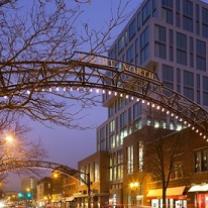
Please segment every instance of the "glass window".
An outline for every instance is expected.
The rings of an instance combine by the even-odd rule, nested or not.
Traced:
[[[162,43],[156,42],[155,45],[155,56],[158,57],[165,59],[166,59],[166,45]]]
[[[207,38],[208,36],[208,9],[202,8],[202,33],[203,37]]]
[[[179,13],[176,13],[176,17],[175,15],[176,21],[176,26],[180,28],[181,26],[181,17]]]
[[[135,36],[136,32],[136,19],[134,18],[130,24],[129,27],[129,41]]]
[[[203,80],[203,105],[208,106],[208,77],[205,77],[204,75]]]
[[[162,0],[162,6],[168,7],[171,8],[173,7],[173,0]]]
[[[129,63],[133,63],[134,61],[134,48],[133,44],[128,48],[126,56],[127,58],[127,62]]]
[[[127,125],[128,121],[127,112],[126,111],[122,113],[121,112],[120,119],[120,129],[122,129]]]
[[[183,16],[183,29],[188,31],[193,32],[193,19],[185,16]]]
[[[140,37],[140,64],[143,64],[147,59],[149,55],[149,30],[147,26],[146,28],[143,32]]]
[[[187,50],[187,38],[185,34],[177,32],[176,35],[176,42],[177,48],[184,50]]]
[[[180,12],[181,8],[180,10],[181,6],[180,3],[182,2],[180,0],[176,0],[176,11],[179,12]]]
[[[208,9],[204,8],[202,8],[202,22],[206,24],[208,24]]]
[[[147,2],[142,9],[142,24],[146,24],[145,23],[149,18],[151,16],[152,12],[151,4],[152,4],[151,0],[148,0]]]
[[[167,65],[163,65],[162,68],[162,79],[164,84],[169,88],[173,89],[174,76],[174,72],[173,67]]]
[[[138,102],[134,104],[133,107],[133,119],[134,121],[141,116],[142,111],[142,107],[140,102],[139,104]]]
[[[196,20],[199,21],[200,19],[200,9],[198,4],[196,4],[196,10],[195,8],[196,12]]]
[[[144,165],[144,146],[142,142],[140,140],[138,147],[138,154],[139,152],[138,157],[139,171],[143,171]]]
[[[125,39],[124,34],[123,36],[119,38],[118,43],[118,51],[120,54],[121,50],[125,47]]]
[[[157,41],[166,42],[166,28],[162,26],[158,25],[155,26],[156,30],[156,39]]]
[[[177,31],[176,36],[176,48],[177,46],[176,55],[176,60],[178,64],[188,65],[187,64],[187,38],[185,34],[179,33]]]
[[[202,27],[202,33],[203,37],[208,38],[208,25],[203,24]]]
[[[149,31],[148,26],[143,32],[140,37],[140,48],[144,48],[146,45],[147,43],[148,45],[149,39]]]
[[[173,23],[173,11],[171,9],[163,8],[162,9],[162,16],[163,18],[167,23],[172,25]]]
[[[189,0],[183,0],[183,14],[190,17],[193,17],[193,2]]]
[[[193,100],[194,100],[194,76],[192,72],[184,71],[183,75],[184,85],[184,96],[185,96],[190,99]]]
[[[201,55],[206,57],[206,42],[205,41],[197,40],[196,43],[197,43],[196,46],[196,50],[197,54],[201,54]]]
[[[162,70],[162,75],[163,81],[173,82],[174,80],[174,76],[173,67],[165,65],[163,65]]]
[[[186,86],[193,87],[194,85],[194,78],[193,73],[188,71],[184,71],[184,85]]]
[[[208,149],[206,148],[207,149],[200,150],[196,152],[195,153],[195,172],[197,172],[208,171]]]
[[[140,11],[137,15],[137,29],[140,30],[141,26],[141,15]]]
[[[200,40],[196,40],[196,68],[199,70],[206,71],[206,42]]]
[[[165,46],[166,40],[166,28],[158,25],[156,25],[155,28],[156,35],[155,50],[155,56],[158,57],[165,59],[166,59],[166,44]]]
[[[129,174],[133,173],[133,163],[134,165],[133,158],[134,160],[133,155],[133,145],[129,146],[127,148],[127,173]]]
[[[178,49],[177,48],[176,59],[178,64],[187,65],[187,55],[186,51],[182,51]]]
[[[181,93],[181,71],[178,67],[176,71],[177,87],[177,92]]]

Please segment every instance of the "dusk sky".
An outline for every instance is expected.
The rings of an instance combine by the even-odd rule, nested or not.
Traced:
[[[78,129],[67,129],[63,127],[53,126],[52,125],[50,129],[44,126],[27,120],[27,125],[29,122],[29,127],[32,129],[29,135],[29,139],[36,140],[40,139],[42,143],[48,154],[47,160],[61,163],[66,164],[72,167],[77,168],[77,162],[82,159],[88,155],[93,154],[96,150],[96,127],[100,125],[103,121],[104,122],[107,116],[107,110],[100,106],[91,109],[87,109],[82,113],[83,119],[79,121],[80,124],[85,126],[86,125],[94,127],[90,129],[81,131]],[[110,15],[111,5],[116,9],[116,4],[120,0],[92,0],[88,6],[83,6],[84,13],[83,14],[77,25],[78,32],[82,23],[87,22],[91,25],[92,28],[99,30],[103,28]],[[129,12],[137,8],[141,1],[142,0],[132,0],[132,2],[128,9]],[[10,181],[7,186],[7,190],[11,190],[19,186],[13,182],[10,177],[7,181]],[[26,8],[25,1],[28,5],[30,1],[24,0],[20,0]],[[116,36],[121,29],[121,26],[114,35]],[[87,50],[84,47],[83,50]]]
[[[100,106],[87,109],[80,115],[85,117],[78,122],[85,127],[86,125],[94,127],[89,129],[80,131],[79,129],[68,129],[54,125],[49,128],[40,124],[36,123],[26,120],[27,125],[32,129],[28,136],[34,141],[40,139],[43,146],[47,152],[48,156],[47,160],[57,162],[68,165],[75,168],[77,167],[77,162],[82,159],[88,155],[93,154],[96,150],[96,127],[100,125],[107,117],[107,110]],[[111,7],[116,10],[119,0],[92,0],[88,6],[83,6],[84,13],[82,15],[79,21],[77,27],[78,32],[82,23],[87,22],[91,25],[91,27],[99,30],[103,28],[106,22],[109,20]],[[18,188],[19,186],[16,181],[14,183],[12,179],[15,176],[11,175],[13,176],[7,179],[8,183],[6,186],[7,190],[13,190]],[[127,11],[128,12],[133,10],[137,8],[141,0],[133,0]],[[20,1],[26,8],[25,1],[28,5],[29,1],[23,0]],[[116,34],[113,35],[116,36],[121,29],[121,27],[117,29]],[[87,48],[83,48],[83,50],[87,50]],[[81,106],[77,106],[78,109]]]

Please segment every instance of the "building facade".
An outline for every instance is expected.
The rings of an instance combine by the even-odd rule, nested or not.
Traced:
[[[124,158],[124,164],[125,168],[123,182],[123,203],[128,207],[132,207],[136,205],[150,205],[155,208],[159,208],[162,207],[162,194],[161,163],[161,154],[164,158],[165,181],[170,173],[170,178],[166,193],[166,201],[167,207],[176,208],[185,207],[183,208],[194,207],[204,208],[208,206],[207,193],[208,195],[208,184],[207,173],[208,167],[207,165],[208,157],[207,153],[208,149],[208,144],[189,129],[184,130],[179,133],[174,133],[170,134],[165,130],[156,130],[152,127],[145,127],[142,129],[129,136],[125,141],[123,146]],[[156,135],[157,134],[162,134],[166,135],[158,141]],[[143,163],[141,163],[141,153],[143,156]],[[151,131],[151,136],[146,133]]]
[[[208,75],[207,71],[208,29],[208,4],[202,1],[196,0],[144,0],[130,20],[114,42],[109,51],[109,57],[132,64],[146,67],[156,73],[164,85],[182,94],[188,98],[206,108],[208,105]],[[182,131],[183,125],[163,115],[156,116],[153,108],[145,106],[140,102],[133,101],[130,99],[114,97],[113,95],[103,95],[103,105],[108,108],[108,119],[97,128],[97,151],[105,151],[109,152],[109,171],[110,193],[109,202],[112,204],[122,204],[124,201],[123,191],[124,185],[124,178],[126,167],[124,167],[124,155],[123,146],[128,137],[135,132],[139,132],[145,126],[151,126],[157,129],[161,128],[165,130],[176,131]],[[131,147],[128,154],[131,158]],[[131,170],[131,165],[129,162],[129,167]]]
[[[91,186],[90,184],[91,194],[90,192],[91,207],[97,207],[97,208],[106,204],[108,204],[109,196],[109,175],[108,171],[109,163],[109,157],[107,152],[96,152],[96,153],[89,156],[78,163],[79,170],[85,174],[81,174],[81,177],[85,180],[83,181],[87,181],[87,176],[86,174],[90,173],[90,178]],[[78,207],[87,207],[89,194],[88,196],[88,188],[86,184],[81,181],[80,182],[79,190],[79,194],[77,197],[77,203]]]

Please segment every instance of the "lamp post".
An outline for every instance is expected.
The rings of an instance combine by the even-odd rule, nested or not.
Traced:
[[[136,195],[135,191],[139,188],[140,184],[139,182],[131,182],[129,185],[130,189],[133,194],[133,197],[135,200],[134,199],[133,201],[133,205],[134,203],[134,201],[137,202],[136,201]],[[131,200],[132,202],[132,199]],[[135,203],[135,204],[136,204],[136,203]]]
[[[86,174],[87,178],[87,182],[88,194],[88,208],[92,207],[91,206],[91,186],[90,177],[90,173],[88,173]]]

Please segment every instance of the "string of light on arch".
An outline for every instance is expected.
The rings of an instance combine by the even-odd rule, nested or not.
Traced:
[[[59,93],[63,93],[68,91],[71,92],[87,92],[100,94],[104,95],[105,94],[110,96],[121,97],[119,98],[130,99],[131,101],[140,102],[141,102],[141,104],[151,107],[151,108],[161,112],[183,124],[185,127],[189,128],[198,135],[208,142],[208,136],[200,131],[200,128],[197,127],[189,122],[185,119],[177,115],[173,112],[170,110],[165,108],[160,105],[153,102],[148,101],[137,97],[126,94],[120,92],[103,89],[86,87],[51,87],[47,88],[43,88],[39,89],[38,88],[33,91],[40,92],[49,92],[53,93],[54,92]],[[24,92],[28,95],[32,94],[30,90],[27,90]],[[8,96],[7,96],[2,97],[6,100],[10,97]]]

